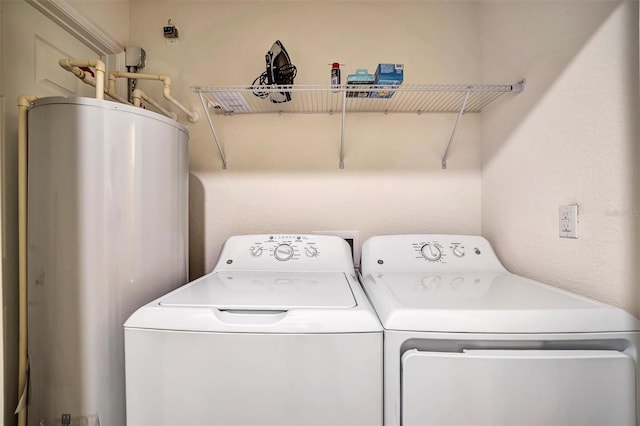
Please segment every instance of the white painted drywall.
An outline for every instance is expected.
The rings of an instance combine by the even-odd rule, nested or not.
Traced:
[[[619,306],[634,314],[639,314],[639,254],[638,137],[638,2],[593,1],[511,2],[482,2],[480,10],[481,70],[484,81],[527,78],[526,91],[506,102],[495,103],[482,113],[483,170],[482,175],[482,232],[495,246],[507,269]],[[579,204],[579,236],[578,240],[558,238],[558,206],[571,203]]]
[[[122,46],[127,46],[129,38],[129,29],[131,24],[129,18],[129,0],[65,0],[71,6]]]
[[[288,115],[213,117],[228,159],[229,170],[223,170],[206,119],[189,127],[192,176],[191,195],[191,276],[197,276],[212,269],[222,243],[233,234],[264,232],[305,232],[335,230],[359,231],[361,241],[374,234],[423,232],[480,233],[480,132],[478,114],[465,116],[451,153],[448,171],[441,170],[440,163],[456,114],[410,115],[358,114],[346,117],[345,170],[339,170],[340,116]],[[156,1],[131,3],[131,43],[144,47],[147,52],[147,71],[171,75],[175,96],[197,107],[199,102],[188,86],[196,84],[234,85],[249,84],[264,70],[264,55],[276,39],[282,40],[298,70],[295,84],[329,84],[331,61],[343,62],[342,78],[360,68],[368,68],[372,73],[379,62],[405,64],[405,83],[479,83],[478,2],[281,1]],[[177,44],[167,44],[160,31],[170,18],[181,34]],[[153,83],[141,82],[142,90],[157,93]]]

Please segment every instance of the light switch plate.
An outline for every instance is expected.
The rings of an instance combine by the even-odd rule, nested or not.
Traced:
[[[559,237],[564,238],[578,238],[578,207],[577,203],[572,205],[560,205],[559,210]]]

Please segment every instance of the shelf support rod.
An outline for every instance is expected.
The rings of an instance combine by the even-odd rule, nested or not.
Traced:
[[[202,92],[198,92],[199,96],[201,102],[207,119],[210,127],[222,161],[222,168],[227,170],[227,163],[225,155],[220,143],[211,118],[207,102],[206,103]]]
[[[341,134],[340,151],[340,155],[339,168],[344,170],[344,138],[345,128],[346,106],[346,90],[342,89],[342,103],[341,126]]]
[[[467,102],[470,95],[471,91],[466,91],[464,99],[462,105],[455,122],[447,147],[443,156],[441,166],[442,164],[442,169],[447,169],[447,159],[449,155],[450,148],[454,139],[458,127],[461,119],[464,113]]]

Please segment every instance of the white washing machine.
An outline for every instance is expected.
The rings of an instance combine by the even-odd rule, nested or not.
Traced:
[[[349,246],[343,239],[331,236],[303,235],[250,235],[232,237],[225,243],[213,272],[174,291],[137,310],[125,323],[126,398],[128,425],[382,425],[382,328],[355,275]]]
[[[640,325],[637,319],[620,309],[510,273],[501,265],[489,243],[483,237],[452,235],[399,235],[374,237],[364,242],[361,256],[364,287],[384,327],[384,425],[635,425],[638,421],[638,349],[640,345]]]

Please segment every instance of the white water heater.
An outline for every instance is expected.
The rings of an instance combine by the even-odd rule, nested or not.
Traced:
[[[139,108],[97,99],[52,97],[37,100],[29,111],[28,239],[28,342],[30,365],[28,423],[34,425],[59,423],[62,415],[71,414],[71,425],[77,419],[107,425],[125,425],[125,382],[123,336],[123,323],[137,308],[188,281],[188,134],[185,128],[173,120]]]

